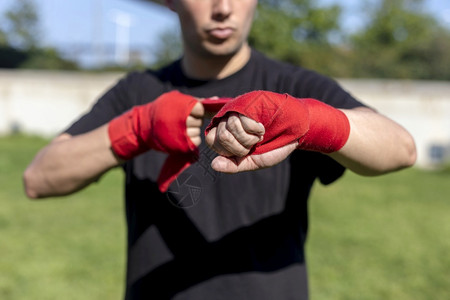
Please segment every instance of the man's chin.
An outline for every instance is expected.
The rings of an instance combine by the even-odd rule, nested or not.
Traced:
[[[205,55],[213,56],[218,57],[231,57],[238,53],[242,46],[243,45],[233,45],[224,41],[221,43],[209,43],[204,47]]]

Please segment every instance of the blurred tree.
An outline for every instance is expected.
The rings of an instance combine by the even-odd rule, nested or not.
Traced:
[[[28,56],[25,52],[8,46],[4,46],[0,45],[0,68],[18,68],[23,62],[27,60]]]
[[[6,12],[5,17],[6,29],[9,33],[8,38],[8,43],[12,46],[20,49],[29,50],[37,47],[39,38],[38,13],[33,1],[31,0],[16,0],[10,10]]]
[[[381,0],[373,7],[369,7],[369,21],[366,27],[351,38],[353,55],[352,67],[352,76],[359,77],[437,79],[450,79],[450,59],[448,53],[450,46],[450,33],[439,25],[433,17],[423,12],[422,0]]]
[[[324,7],[318,6],[317,1],[307,0],[287,0],[283,1],[267,0],[260,0],[253,27],[249,39],[250,44],[261,51],[274,58],[294,64],[321,71],[321,72],[331,74],[336,73],[338,68],[336,62],[340,61],[341,52],[331,41],[333,36],[338,36],[342,34],[339,21],[341,10],[340,6],[336,5]]]
[[[284,1],[268,0],[260,0],[250,38],[251,45],[272,57],[294,64],[304,66],[335,77],[365,77],[394,78],[437,79],[450,79],[450,57],[448,53],[450,46],[450,32],[440,26],[435,18],[423,11],[423,0],[382,0],[361,2],[361,13],[366,15],[366,25],[362,30],[351,36],[342,31],[339,24],[342,9],[336,5],[321,7],[313,0],[288,0]]]
[[[338,5],[323,7],[317,6],[317,1],[309,0],[259,0],[256,16],[249,38],[249,43],[257,49],[276,59],[318,70],[324,73],[333,74],[338,74],[342,68],[342,58],[346,53],[336,46],[331,41],[333,37],[342,35],[339,20],[341,9]],[[170,30],[160,35],[160,44],[155,51],[155,63],[151,66],[156,68],[166,64],[180,57],[182,53],[182,45],[178,30]]]
[[[20,66],[20,68],[27,69],[38,69],[61,70],[74,70],[78,69],[78,64],[72,61],[62,58],[60,54],[53,48],[38,48],[32,50],[28,52],[29,56]]]
[[[162,33],[159,38],[159,45],[155,49],[151,49],[155,56],[155,63],[151,66],[154,68],[158,68],[163,66],[179,58],[182,54],[182,44],[180,34],[178,30],[168,30]]]
[[[77,63],[63,58],[56,49],[49,47],[42,48],[39,42],[40,34],[38,13],[33,0],[16,0],[13,4],[10,10],[7,11],[0,23],[0,52],[0,68],[22,68],[45,69],[66,69],[71,70],[78,69]]]
[[[423,0],[365,0],[360,2],[362,18],[366,20],[366,26],[351,36],[340,28],[340,20],[342,9],[339,5],[321,6],[312,0],[260,0],[249,40],[252,46],[274,58],[315,70],[334,77],[408,78],[417,79],[450,79],[450,54],[450,31],[440,26],[435,18],[425,13],[423,7]],[[180,57],[182,48],[179,35],[176,31],[169,31],[161,34],[160,45],[155,51],[156,62],[152,67],[158,67]]]
[[[0,28],[0,47],[5,46],[8,44],[7,37],[6,33],[1,29],[3,28]]]

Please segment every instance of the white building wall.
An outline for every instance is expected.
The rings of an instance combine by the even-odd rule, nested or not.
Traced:
[[[431,155],[431,148],[440,148],[444,151],[442,159],[447,161],[450,160],[450,82],[401,80],[371,80],[346,79],[338,81],[357,98],[362,100],[375,109],[399,123],[411,132],[415,140],[418,151],[418,160],[417,165],[424,167],[432,167],[443,162],[437,158],[433,159]]]
[[[98,74],[75,72],[26,71],[18,70],[0,70],[0,134],[7,134],[13,131],[18,130],[27,133],[51,137],[57,134],[90,108],[98,97],[114,84],[124,74],[118,73],[104,73]],[[418,166],[426,167],[433,166],[436,162],[430,155],[430,148],[436,145],[435,149],[445,150],[448,159],[450,159],[450,82],[394,80],[341,79],[339,81],[343,87],[356,97],[381,113],[393,119],[410,131],[415,138],[418,150]]]
[[[19,71],[13,70],[0,70],[0,134],[18,130],[28,133],[52,137],[62,130],[83,113],[87,111],[98,97],[118,80],[122,74],[115,73],[99,74],[76,72]]]

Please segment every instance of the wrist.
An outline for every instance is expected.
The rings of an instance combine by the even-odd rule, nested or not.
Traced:
[[[192,142],[187,134],[187,127],[186,123],[192,109],[198,101],[192,96],[183,94],[177,91],[171,91],[160,96],[156,100],[146,104],[137,106],[110,121],[108,128],[108,132],[111,143],[111,147],[115,154],[121,159],[128,160],[151,149],[171,154],[190,153],[194,153],[197,147]]]
[[[136,134],[135,125],[139,120],[139,114],[138,110],[142,107],[135,107],[130,110],[115,118],[109,122],[108,129],[108,133],[111,144],[111,148],[118,157],[123,160],[128,160],[139,155],[150,149],[147,143],[144,143],[140,137]],[[152,104],[146,104],[150,106]]]
[[[315,99],[300,99],[305,104],[308,110],[309,124],[309,128],[305,134],[299,138],[298,143],[299,141],[298,149],[327,153],[335,152],[341,149],[347,142],[350,132],[350,124],[348,118],[342,111]]]

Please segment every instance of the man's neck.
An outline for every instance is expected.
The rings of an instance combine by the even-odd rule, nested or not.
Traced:
[[[231,75],[240,70],[247,63],[250,58],[251,53],[251,49],[248,45],[244,45],[236,54],[229,56],[211,56],[207,57],[190,54],[186,52],[182,59],[182,66],[183,70],[188,77],[196,79],[222,79]]]

